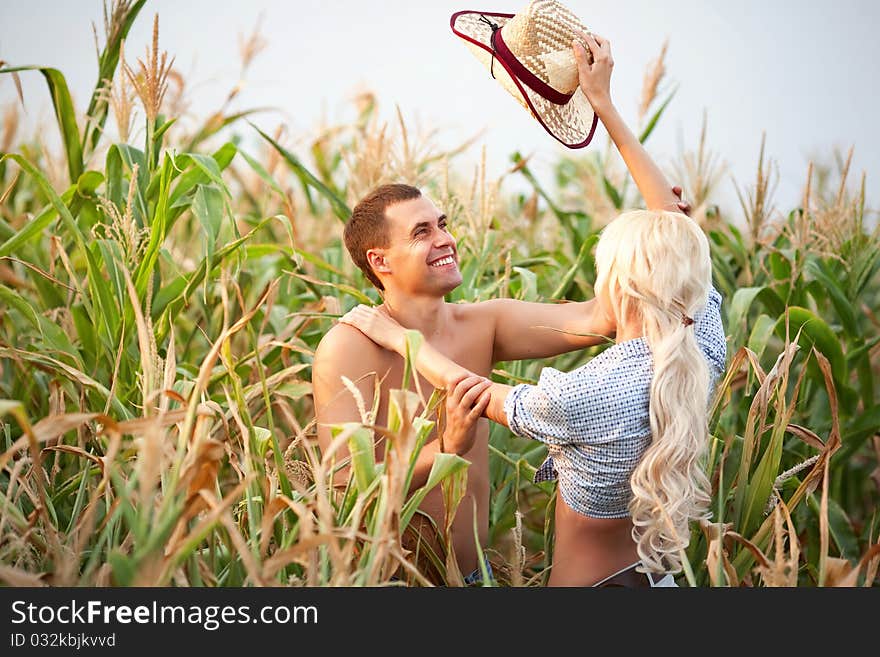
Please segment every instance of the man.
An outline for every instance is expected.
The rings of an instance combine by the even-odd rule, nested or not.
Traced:
[[[488,378],[495,362],[549,357],[599,343],[604,335],[613,335],[613,319],[596,316],[594,300],[576,303],[553,304],[501,299],[475,303],[449,304],[443,298],[462,282],[455,240],[448,230],[447,217],[419,189],[400,183],[378,187],[358,203],[345,227],[344,240],[352,259],[383,295],[385,311],[403,326],[417,330],[443,354],[478,375]],[[323,450],[331,443],[330,425],[361,420],[355,399],[342,382],[343,375],[355,383],[365,400],[373,400],[375,373],[381,382],[377,425],[387,425],[388,391],[401,386],[404,363],[399,354],[383,349],[350,325],[336,324],[321,341],[315,355],[312,378],[320,444]],[[461,573],[479,573],[478,553],[474,538],[474,513],[481,547],[488,543],[489,478],[488,465],[488,421],[480,416],[487,401],[485,384],[475,377],[460,381],[446,398],[447,421],[441,447],[448,452],[456,452],[470,462],[466,493],[453,522],[451,540]],[[441,444],[435,430],[419,455],[410,487],[414,490],[424,485]],[[420,508],[441,528],[444,524],[444,507],[439,487],[430,492]],[[427,399],[434,388],[422,377],[419,385]],[[428,532],[421,532],[420,539],[437,549]],[[689,209],[686,203],[679,203],[679,210]]]

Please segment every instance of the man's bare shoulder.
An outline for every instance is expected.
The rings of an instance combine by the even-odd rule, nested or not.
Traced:
[[[336,323],[324,336],[320,341],[315,353],[315,360],[338,361],[342,362],[356,356],[358,360],[383,360],[390,356],[389,352],[375,343],[358,330],[348,324]]]

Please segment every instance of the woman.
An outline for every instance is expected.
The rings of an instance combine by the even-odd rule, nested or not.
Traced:
[[[550,586],[675,586],[671,573],[680,571],[683,552],[689,541],[689,521],[708,516],[709,483],[701,465],[708,439],[707,411],[710,389],[724,368],[725,340],[720,317],[720,296],[711,285],[711,264],[707,239],[695,222],[679,212],[666,179],[618,114],[610,98],[611,44],[600,36],[581,34],[594,57],[591,65],[581,44],[574,43],[580,86],[620,151],[650,210],[624,213],[604,229],[597,247],[595,291],[599,306],[616,325],[616,344],[569,374],[545,367],[536,385],[490,384],[448,359],[426,342],[419,351],[416,367],[433,385],[450,390],[465,380],[475,407],[517,434],[546,443],[550,455],[536,475],[536,481],[559,477],[555,545]],[[405,331],[380,309],[360,306],[341,318],[386,348],[405,353]]]

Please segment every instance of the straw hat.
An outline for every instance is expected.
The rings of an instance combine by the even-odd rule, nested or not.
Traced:
[[[582,148],[591,141],[598,120],[588,100],[579,87],[578,70],[571,43],[578,31],[589,32],[572,12],[555,0],[533,0],[518,14],[508,14],[468,10],[455,13],[450,22],[453,31],[489,70],[494,78],[529,111],[552,136],[569,148]]]

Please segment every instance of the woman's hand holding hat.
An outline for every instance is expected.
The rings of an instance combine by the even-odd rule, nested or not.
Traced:
[[[610,80],[614,63],[612,58],[610,41],[594,33],[586,33],[582,31],[576,31],[578,37],[573,40],[572,45],[578,68],[580,88],[595,112],[609,128],[608,121],[623,127],[623,133],[629,132],[614,109],[610,91]],[[675,203],[657,203],[654,207],[673,211],[677,210],[689,216],[692,210],[690,203],[682,198],[682,189],[676,185],[671,190]],[[630,148],[614,139],[622,153],[629,152]],[[639,146],[633,135],[631,144]],[[614,132],[621,132],[620,127]]]
[[[611,74],[614,64],[611,52],[610,41],[598,35],[580,32],[581,40],[575,39],[573,43],[574,52],[578,67],[580,88],[586,96],[594,110],[598,114],[611,104],[610,83]],[[589,54],[592,54],[592,64],[589,60]]]

